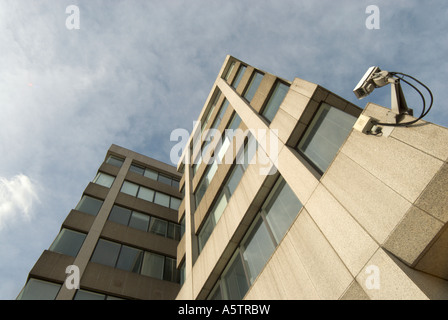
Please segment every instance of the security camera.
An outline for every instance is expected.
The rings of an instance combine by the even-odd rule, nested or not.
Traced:
[[[353,91],[356,96],[358,99],[362,99],[369,95],[376,87],[375,83],[373,81],[374,76],[379,72],[381,71],[378,67],[372,66],[366,72]]]

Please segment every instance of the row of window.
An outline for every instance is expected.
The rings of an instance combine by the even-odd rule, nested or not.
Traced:
[[[62,285],[60,284],[42,280],[34,278],[30,278],[18,296],[16,300],[54,300],[59,292]],[[124,300],[114,296],[102,294],[95,292],[87,290],[82,289],[78,289],[74,296],[73,300]]]
[[[235,163],[228,177],[223,184],[223,187],[218,195],[215,203],[208,214],[206,219],[198,234],[199,251],[201,251],[205,245],[225,209],[240,181],[251,160],[254,156],[257,150],[257,144],[255,138],[251,135],[249,135],[247,143],[242,147],[236,158]]]
[[[154,170],[140,166],[135,164],[131,164],[129,171],[131,171],[144,176],[152,179],[166,184],[175,187],[177,190],[179,187],[179,180],[163,174]],[[124,161],[125,160],[111,155],[107,158],[106,163],[119,167],[121,167]]]
[[[108,220],[122,224],[130,227],[176,240],[180,240],[181,236],[181,229],[180,225],[142,213],[125,208],[120,206],[114,205],[109,215]],[[75,210],[96,216],[101,208],[103,201],[89,196],[84,195],[76,207]]]
[[[155,190],[145,187],[136,184],[125,180],[120,191],[129,195],[151,202],[155,203],[162,206],[176,210],[178,210],[181,203],[181,200],[177,198]]]
[[[176,267],[176,260],[159,254],[138,249],[125,245],[103,239],[99,239],[90,261],[120,269],[164,280],[175,282],[179,283],[179,272]],[[63,228],[49,249],[51,251],[67,255],[73,256],[77,255],[87,235],[83,233]]]
[[[281,176],[274,186],[264,203],[260,211],[256,217],[240,243],[210,294],[208,299],[224,300],[233,299],[237,300],[242,299],[261,271],[293,222],[301,209],[302,205],[288,185]]]
[[[225,154],[230,146],[234,136],[233,131],[238,128],[241,122],[241,119],[235,111],[226,129],[231,129],[231,131],[227,131],[223,134],[221,138],[221,142],[213,152],[213,164],[208,165],[199,183],[194,195],[195,199],[196,207],[198,206],[213,178],[218,168],[218,164],[222,163]]]

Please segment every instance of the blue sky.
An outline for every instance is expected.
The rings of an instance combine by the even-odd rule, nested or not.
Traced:
[[[366,99],[357,101],[352,90],[369,66],[376,65],[385,70],[402,72],[415,76],[431,88],[435,98],[433,109],[425,119],[440,125],[448,126],[448,93],[446,89],[448,45],[448,1],[386,0],[367,1],[351,0],[274,0],[182,0],[153,1],[143,0],[109,1],[41,0],[0,0],[0,196],[0,299],[14,299],[24,285],[28,273],[43,251],[50,246],[67,214],[75,207],[88,182],[92,180],[110,145],[114,143],[166,162],[170,162],[169,153],[175,142],[170,142],[170,132],[177,128],[192,129],[193,121],[197,118],[226,55],[230,54],[254,66],[289,80],[299,77],[321,85],[361,107],[370,101],[390,107],[390,89],[378,89]],[[373,4],[380,8],[380,30],[366,29],[366,7]],[[66,29],[66,8],[74,4],[80,9],[80,30]],[[408,104],[419,113],[420,101],[415,93],[405,89]]]

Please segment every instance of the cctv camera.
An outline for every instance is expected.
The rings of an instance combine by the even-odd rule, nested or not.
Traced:
[[[356,96],[358,99],[362,99],[369,95],[376,87],[375,83],[374,83],[373,79],[376,74],[381,71],[378,67],[372,66],[367,71],[354,89],[353,91]]]

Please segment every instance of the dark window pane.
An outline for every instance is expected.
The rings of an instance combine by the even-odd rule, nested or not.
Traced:
[[[152,217],[150,224],[150,232],[151,232],[155,234],[160,235],[165,237],[167,232],[167,221]]]
[[[110,221],[116,222],[127,226],[128,225],[131,214],[131,210],[118,206],[114,205],[110,213],[109,218]]]
[[[181,229],[180,225],[169,222],[168,227],[167,237],[176,240],[180,240],[180,229]]]
[[[146,168],[144,174],[144,176],[150,178],[154,180],[157,180],[158,174],[158,173],[150,169]]]
[[[138,212],[132,212],[131,218],[129,223],[129,227],[130,227],[144,231],[147,231],[148,229],[150,218],[149,216]]]
[[[243,75],[246,69],[246,66],[242,65],[239,68],[238,72],[233,81],[232,86],[232,87],[236,89],[238,86],[239,82],[240,82]]]
[[[263,74],[259,72],[255,72],[251,79],[250,83],[246,90],[244,94],[244,98],[245,98],[250,102],[254,96],[262,80],[264,75]]]
[[[162,182],[166,184],[171,185],[171,178],[163,175],[159,174],[158,179],[159,182]]]
[[[353,126],[356,121],[356,117],[355,117],[327,104],[322,104],[313,120],[305,133],[298,146],[298,149],[304,153],[308,159],[312,161],[322,172],[325,172],[348,135]]]
[[[231,264],[225,272],[222,279],[225,283],[226,293],[226,298],[230,300],[242,300],[244,296],[247,292],[249,288],[244,270],[243,264],[238,250]]]
[[[179,181],[173,179],[172,182],[172,186],[176,188],[177,191],[179,188]]]
[[[132,164],[130,167],[129,171],[134,172],[138,174],[143,175],[145,170],[145,168]]]
[[[84,290],[78,290],[74,298],[74,300],[105,300],[105,295]]]
[[[83,196],[82,198],[75,209],[76,210],[93,215],[97,215],[103,203],[103,201],[87,196]]]
[[[22,291],[17,298],[17,300],[54,300],[56,297],[62,285],[49,282],[36,279],[30,278],[26,285]]]
[[[144,258],[142,267],[141,274],[159,279],[163,279],[164,263],[164,256],[148,252],[144,252]]]
[[[75,257],[78,253],[86,237],[86,234],[66,229],[62,229],[61,231],[51,246],[49,250],[55,252]]]
[[[142,250],[140,250],[123,245],[121,249],[116,268],[137,273],[139,273],[141,264],[142,262],[143,254]]]
[[[109,266],[114,267],[116,263],[120,249],[120,245],[116,243],[102,239],[99,239],[98,243],[92,256],[91,261],[97,263]]]
[[[171,197],[170,206],[171,209],[178,210],[181,203],[181,200],[177,198]]]
[[[285,97],[290,87],[280,82],[278,82],[275,88],[264,109],[262,114],[270,121],[272,121]]]
[[[166,257],[165,260],[164,270],[164,274],[163,279],[168,281],[175,282],[179,283],[180,279],[179,278],[179,272],[176,267],[176,260],[171,258]]]

